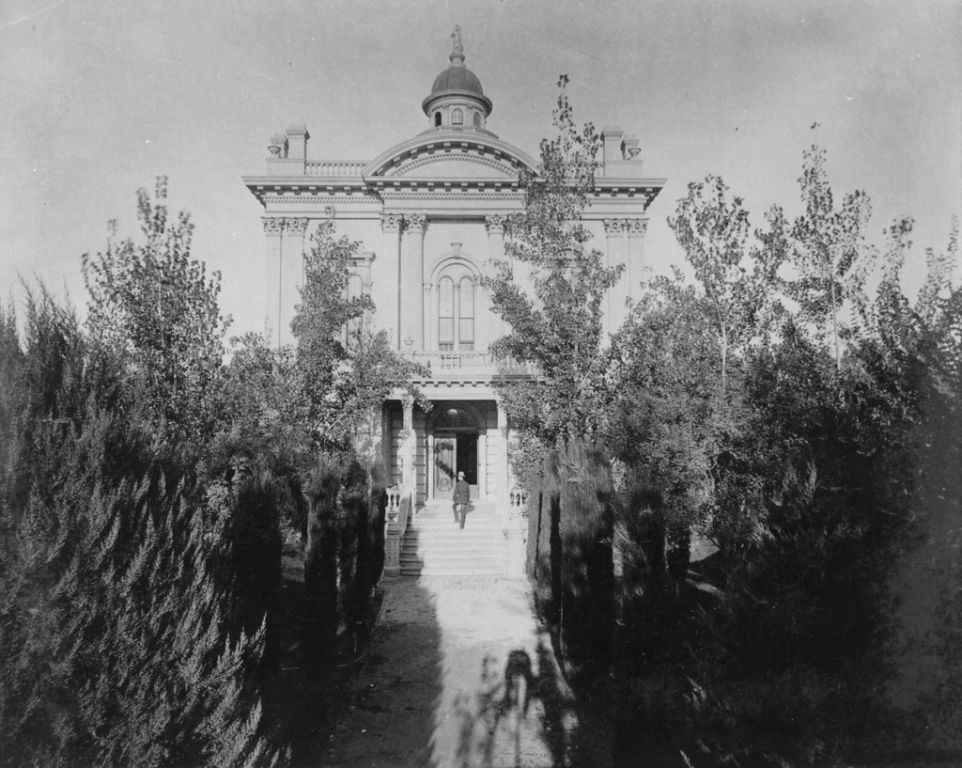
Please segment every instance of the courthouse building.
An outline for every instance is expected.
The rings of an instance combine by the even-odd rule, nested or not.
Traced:
[[[270,139],[264,176],[245,176],[244,183],[262,205],[266,250],[264,269],[265,327],[276,345],[292,342],[290,328],[311,233],[320,221],[333,221],[337,233],[363,243],[353,266],[352,291],[369,293],[376,306],[372,324],[387,331],[393,348],[424,365],[430,373],[416,384],[433,406],[427,413],[401,394],[384,402],[380,448],[392,481],[413,491],[417,503],[450,498],[456,473],[464,470],[475,497],[505,501],[513,483],[509,465],[510,428],[492,382],[499,376],[525,375],[501,371],[487,348],[504,330],[500,319],[492,311],[480,279],[493,260],[503,258],[507,218],[524,206],[518,172],[536,167],[535,159],[493,133],[488,124],[494,106],[477,76],[467,67],[459,33],[455,30],[449,66],[438,74],[420,106],[426,116],[425,130],[369,160],[314,159],[309,152],[309,132],[305,125],[293,125]],[[606,324],[612,332],[620,324],[642,278],[647,207],[662,188],[665,180],[645,177],[638,140],[617,128],[605,128],[594,191],[583,217],[593,236],[589,245],[602,251],[609,265],[625,265],[621,281],[608,295]],[[502,126],[511,124],[509,114],[499,121]]]

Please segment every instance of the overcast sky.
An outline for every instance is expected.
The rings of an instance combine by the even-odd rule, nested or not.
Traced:
[[[669,181],[650,209],[648,253],[656,268],[682,258],[664,221],[690,181],[719,173],[747,202],[755,223],[774,201],[797,213],[801,152],[814,140],[828,148],[830,176],[837,192],[865,189],[874,202],[873,233],[901,213],[915,216],[917,250],[946,243],[951,216],[962,211],[962,2],[708,0],[693,1],[458,0],[425,2],[294,0],[150,0],[77,0],[62,2],[4,0],[0,13],[0,301],[18,295],[17,276],[40,277],[59,293],[66,285],[76,305],[85,303],[79,266],[81,254],[104,248],[107,219],[117,218],[121,234],[135,233],[135,189],[166,173],[171,205],[191,211],[196,227],[194,255],[223,273],[222,309],[234,317],[233,333],[259,329],[264,241],[258,204],[239,177],[264,172],[267,137],[294,122],[308,124],[311,158],[370,159],[428,126],[419,105],[448,61],[451,30],[461,24],[467,64],[495,105],[487,126],[504,140],[536,156],[538,139],[549,131],[557,76],[567,73],[577,120],[617,126],[640,137],[646,174]]]

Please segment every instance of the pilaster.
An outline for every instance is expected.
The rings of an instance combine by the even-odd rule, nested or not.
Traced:
[[[644,261],[644,248],[646,232],[649,219],[645,218],[635,218],[627,220],[628,258],[627,262],[628,266],[627,276],[628,280],[628,297],[629,307],[637,301],[639,288],[645,266]]]
[[[400,314],[401,310],[402,270],[400,242],[401,216],[394,214],[382,214],[381,219],[383,252],[386,263],[384,269],[392,287],[391,291],[386,295],[387,301],[383,309],[383,324],[388,333],[390,344],[396,351],[401,349],[402,326]],[[382,308],[377,313],[381,315]]]
[[[627,315],[627,304],[629,299],[630,285],[630,279],[628,263],[628,252],[626,240],[626,220],[619,218],[603,220],[606,238],[606,258],[608,267],[623,267],[622,274],[618,281],[608,292],[607,309],[605,317],[605,331],[610,334],[615,332]]]
[[[285,218],[282,237],[281,284],[279,326],[279,338],[281,344],[293,343],[294,339],[291,327],[296,307],[300,300],[300,290],[304,283],[304,263],[305,241],[308,224],[308,218]]]
[[[504,239],[507,217],[502,215],[492,215],[485,217],[485,226],[488,243],[488,259],[489,263],[505,261],[505,247]],[[496,325],[499,337],[507,334],[509,330],[507,321],[500,317],[496,318],[490,318]]]
[[[264,332],[272,345],[279,349],[281,342],[281,312],[283,291],[282,246],[282,236],[285,222],[282,217],[266,217],[261,218],[266,238],[265,267],[265,304],[264,308],[265,316]]]
[[[404,233],[402,246],[401,283],[403,292],[401,304],[402,310],[402,326],[403,330],[402,349],[421,351],[424,349],[424,294],[423,243],[427,220],[424,214],[409,214],[404,216]]]

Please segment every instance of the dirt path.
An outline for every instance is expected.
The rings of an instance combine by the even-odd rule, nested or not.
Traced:
[[[426,579],[405,578],[386,582],[383,606],[366,657],[344,694],[343,712],[324,752],[323,765],[374,768],[476,768],[545,768],[570,764],[572,734],[577,725],[570,694],[560,679],[547,639],[541,636],[532,611],[528,583],[520,580],[464,578]],[[505,669],[511,663],[510,681],[519,681],[518,689],[527,689],[528,708],[512,682],[505,684]]]

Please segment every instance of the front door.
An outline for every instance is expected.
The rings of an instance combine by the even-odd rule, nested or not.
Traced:
[[[434,447],[434,487],[435,497],[441,499],[451,499],[458,471],[464,471],[467,482],[472,486],[471,490],[472,498],[476,498],[478,491],[478,459],[477,455],[478,435],[469,433],[435,434]]]
[[[457,445],[457,437],[453,435],[436,435],[434,442],[434,481],[435,497],[443,499],[451,499],[453,495],[453,488],[456,477]]]

